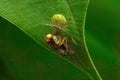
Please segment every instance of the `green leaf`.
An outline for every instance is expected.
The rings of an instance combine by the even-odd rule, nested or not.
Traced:
[[[2,18],[0,18],[0,32],[3,34],[0,34],[0,79],[3,80],[51,80],[49,79],[54,80],[78,80],[80,79],[85,80],[89,78],[74,66],[69,63],[65,60],[58,56],[54,54],[42,47],[38,44],[32,39],[20,30],[15,26],[4,19]],[[71,76],[73,77],[70,77]]]
[[[53,52],[48,45],[48,44],[45,43],[45,38],[46,34],[51,33],[53,33],[54,30],[48,24],[52,23],[51,22],[51,19],[53,15],[58,13],[62,14],[66,17],[69,31],[65,31],[65,32],[70,34],[66,35],[67,36],[73,51],[74,51],[74,53],[73,55],[71,54],[67,56],[63,56],[68,59],[67,60],[71,62],[79,68],[88,78],[89,79],[93,80],[94,79],[101,79],[101,78],[91,58],[86,46],[84,33],[84,29],[86,12],[88,4],[88,0],[64,0],[58,1],[60,0],[52,1],[52,0],[48,2],[47,0],[27,0],[23,1],[19,0],[18,1],[14,0],[9,1],[5,0],[1,0],[0,3],[0,15],[15,25],[24,32],[28,35],[39,44],[47,49],[49,49],[51,53],[52,52]],[[58,54],[57,50],[55,53]],[[74,38],[74,42],[73,40]],[[79,10],[81,11],[78,11]],[[32,57],[31,58],[32,60]]]

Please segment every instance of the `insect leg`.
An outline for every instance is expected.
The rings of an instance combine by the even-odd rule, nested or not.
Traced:
[[[65,41],[66,52],[68,53],[69,52],[68,45],[67,38]]]

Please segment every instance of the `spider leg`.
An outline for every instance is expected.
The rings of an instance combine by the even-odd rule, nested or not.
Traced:
[[[66,52],[68,53],[69,52],[67,40],[66,38],[65,42]]]

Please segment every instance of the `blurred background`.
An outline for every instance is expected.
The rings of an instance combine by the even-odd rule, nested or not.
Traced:
[[[89,4],[87,16],[86,23],[86,38],[89,51],[92,57],[94,62],[100,73],[103,78],[103,80],[119,80],[120,78],[119,76],[120,72],[120,39],[120,1],[118,0],[90,0],[90,4]]]
[[[38,79],[47,80],[80,80],[78,79],[84,80],[88,80],[86,76],[80,71],[70,63],[54,54],[50,53],[48,55],[49,51],[40,46],[25,34],[14,25],[10,23],[6,20],[0,17],[0,33],[1,31],[0,38],[0,80],[40,80]],[[90,4],[89,4],[87,16],[86,21],[86,28],[85,26],[86,32],[86,39],[89,51],[94,62],[103,79],[104,80],[120,80],[120,75],[119,77],[120,71],[120,21],[120,1],[118,0],[90,0]]]

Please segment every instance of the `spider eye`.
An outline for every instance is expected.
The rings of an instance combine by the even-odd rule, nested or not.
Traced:
[[[67,22],[65,17],[63,15],[59,14],[55,14],[52,18],[52,22],[54,26],[55,24],[55,27],[62,27],[66,26]]]

